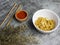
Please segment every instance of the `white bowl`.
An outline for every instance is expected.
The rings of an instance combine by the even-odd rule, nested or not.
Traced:
[[[43,9],[36,11],[33,16],[32,19],[33,24],[37,30],[39,30],[41,32],[45,33],[49,33],[54,31],[58,29],[56,28],[58,28],[60,24],[59,25],[60,20],[58,15],[54,12],[48,9]],[[45,17],[43,18],[53,19],[56,23],[56,24],[55,28],[49,31],[45,31],[38,28],[35,24],[35,22],[38,18],[39,17]]]

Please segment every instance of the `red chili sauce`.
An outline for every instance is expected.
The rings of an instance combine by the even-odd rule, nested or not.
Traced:
[[[28,14],[24,11],[21,11],[17,13],[16,16],[20,19],[24,19],[27,15]]]

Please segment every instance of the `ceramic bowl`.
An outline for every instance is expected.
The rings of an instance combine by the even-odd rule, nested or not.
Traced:
[[[37,11],[36,11],[33,16],[32,19],[33,24],[37,30],[43,33],[49,33],[54,31],[57,30],[58,26],[59,28],[60,23],[60,19],[58,15],[54,12],[48,9],[42,9]],[[49,19],[53,19],[54,20],[56,24],[54,25],[56,25],[55,28],[49,31],[45,31],[38,28],[35,24],[35,22],[38,18],[39,17],[43,17]]]
[[[16,12],[15,17],[17,20],[21,22],[25,21],[27,18],[28,17],[28,14],[27,11],[24,10],[21,10]],[[26,17],[23,18],[23,19],[17,17],[17,15],[19,12],[23,11],[24,13],[26,13]],[[22,14],[22,13],[21,13]],[[23,15],[22,16],[23,16]]]

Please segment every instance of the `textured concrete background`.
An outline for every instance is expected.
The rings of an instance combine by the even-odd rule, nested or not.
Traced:
[[[11,24],[16,26],[16,25],[20,24],[25,23],[29,26],[29,31],[28,29],[27,34],[33,34],[33,36],[34,36],[38,39],[40,40],[38,42],[41,44],[36,44],[37,45],[60,45],[60,27],[57,29],[58,30],[50,34],[43,34],[37,31],[34,27],[32,23],[32,20],[31,19],[35,11],[39,10],[40,9],[44,9],[44,8],[52,10],[58,14],[59,17],[60,15],[60,0],[0,0],[0,20],[1,22],[9,11],[12,6],[13,6],[13,2],[15,2],[22,5],[22,9],[26,10],[28,13],[29,17],[27,21],[21,23],[15,20],[13,20]],[[33,44],[32,43],[32,45],[33,45]],[[34,45],[35,45],[35,44],[34,44]]]

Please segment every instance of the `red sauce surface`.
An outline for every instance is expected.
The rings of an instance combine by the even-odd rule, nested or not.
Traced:
[[[27,13],[23,11],[21,11],[17,13],[16,16],[21,19],[24,19],[27,15]]]

